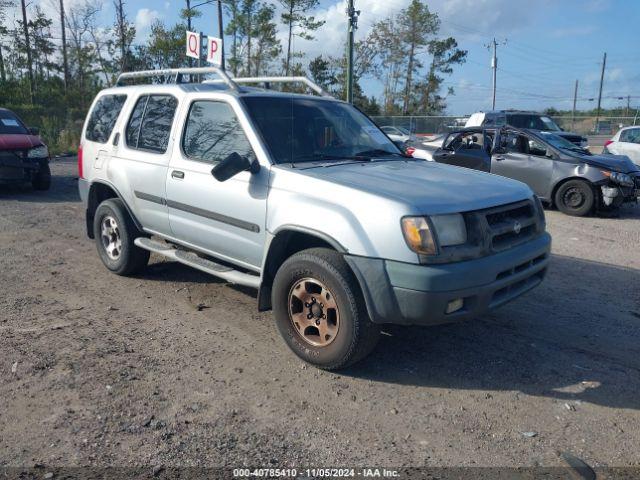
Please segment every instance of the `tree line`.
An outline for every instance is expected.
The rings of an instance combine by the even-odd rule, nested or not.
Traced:
[[[83,0],[66,7],[63,0],[48,0],[57,13],[50,19],[38,4],[29,9],[24,0],[0,0],[0,106],[13,109],[30,125],[38,127],[54,152],[75,151],[86,111],[98,90],[114,84],[118,74],[124,71],[182,67],[194,64],[185,54],[185,32],[202,12],[191,7],[191,0],[185,0],[177,22],[171,25],[157,19],[152,25],[148,38],[136,43],[136,28],[128,14],[124,0],[112,0],[115,16],[113,25],[103,25],[99,21],[103,1]],[[440,36],[440,19],[422,0],[413,0],[406,8],[373,24],[369,34],[355,44],[354,67],[354,103],[368,114],[407,115],[441,114],[446,108],[446,98],[454,93],[451,88],[443,88],[444,81],[456,65],[464,63],[467,52],[459,48],[455,38]],[[307,75],[336,97],[345,98],[347,67],[346,54],[324,54],[311,58],[296,47],[296,39],[313,40],[324,22],[312,15],[320,0],[222,0],[226,15],[225,36],[226,68],[234,76],[279,75]],[[379,98],[366,94],[362,86],[364,79],[376,79],[382,83],[383,91]],[[16,12],[15,21],[9,21],[9,11]],[[278,31],[286,33],[281,41]]]

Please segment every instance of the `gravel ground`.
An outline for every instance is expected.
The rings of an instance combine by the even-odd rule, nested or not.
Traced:
[[[548,210],[548,227],[554,238],[552,266],[544,285],[490,315],[467,323],[427,328],[388,328],[371,357],[339,375],[323,372],[302,363],[284,346],[268,314],[257,313],[254,293],[154,256],[146,272],[134,278],[116,277],[101,265],[92,241],[85,237],[83,211],[77,192],[73,159],[53,162],[53,188],[48,192],[2,187],[0,199],[0,466],[252,466],[562,466],[561,453],[569,452],[593,466],[640,466],[640,206],[627,206],[617,218],[573,218]]]

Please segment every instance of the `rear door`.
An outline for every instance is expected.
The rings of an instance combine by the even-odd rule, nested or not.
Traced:
[[[508,131],[501,133],[501,142],[505,151],[501,153],[493,153],[491,161],[491,173],[503,176],[524,182],[533,190],[535,194],[543,198],[548,199],[550,195],[550,186],[553,169],[553,159],[546,156],[547,150],[546,145],[531,137],[515,132]]]
[[[173,121],[178,102],[177,98],[169,94],[144,94],[134,99],[135,104],[118,140],[114,139],[117,161],[110,163],[110,176],[124,176],[117,184],[128,183],[130,196],[136,216],[146,230],[165,235],[170,234],[168,212],[165,200],[165,185],[171,151]]]
[[[490,170],[490,157],[487,150],[490,146],[487,141],[487,138],[482,131],[468,131],[450,135],[445,141],[443,147],[435,151],[433,155],[434,161],[462,167],[474,169],[487,172]]]
[[[212,168],[220,161],[235,152],[252,160],[256,160],[257,138],[251,134],[248,121],[239,105],[222,100],[204,99],[194,99],[188,106],[184,118],[180,140],[176,142],[167,177],[167,199],[171,229],[174,237],[213,254],[218,257],[257,270],[261,264],[265,239],[266,207],[269,172],[268,166],[264,164],[257,173],[242,172],[224,182],[217,181],[211,174]]]

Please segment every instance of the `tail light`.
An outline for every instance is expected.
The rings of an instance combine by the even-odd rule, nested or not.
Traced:
[[[416,149],[413,147],[407,147],[405,151],[406,154],[410,156],[412,156]]]
[[[84,178],[83,173],[83,151],[82,146],[81,144],[78,148],[77,156],[78,168],[78,177],[80,178]]]
[[[604,147],[606,147],[614,142],[612,141],[614,140],[607,140],[604,145]]]

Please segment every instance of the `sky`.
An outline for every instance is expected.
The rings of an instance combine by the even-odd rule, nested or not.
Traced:
[[[552,106],[559,109],[572,108],[575,80],[579,81],[577,110],[596,108],[603,53],[608,52],[603,92],[603,108],[625,105],[630,94],[632,107],[640,105],[640,54],[637,49],[639,39],[640,0],[434,0],[425,2],[441,19],[441,36],[454,36],[462,49],[468,50],[467,63],[455,67],[454,73],[446,79],[445,85],[453,87],[455,94],[447,98],[447,114],[460,115],[491,108],[491,52],[488,46],[494,38],[498,43],[498,59],[496,108],[542,109]],[[296,39],[294,49],[304,51],[309,59],[321,54],[339,55],[346,42],[346,0],[322,0],[313,15],[327,23],[316,32],[314,41]],[[170,24],[177,22],[180,9],[184,7],[185,0],[124,0],[129,19],[135,23],[137,31],[136,42],[144,42],[155,19]],[[355,0],[355,6],[360,12],[356,39],[366,37],[376,22],[398,12],[409,4],[410,0]],[[195,29],[215,36],[217,32],[217,9],[214,3],[200,7],[203,16],[194,20]],[[111,0],[102,0],[101,20],[107,26],[114,22],[114,11]],[[368,95],[381,96],[382,85],[377,79],[366,79],[360,82]],[[37,4],[52,14],[58,0],[30,0],[32,5]],[[81,0],[64,0],[66,5],[72,5]],[[279,32],[284,45],[285,33]],[[205,0],[192,0],[193,5]]]

